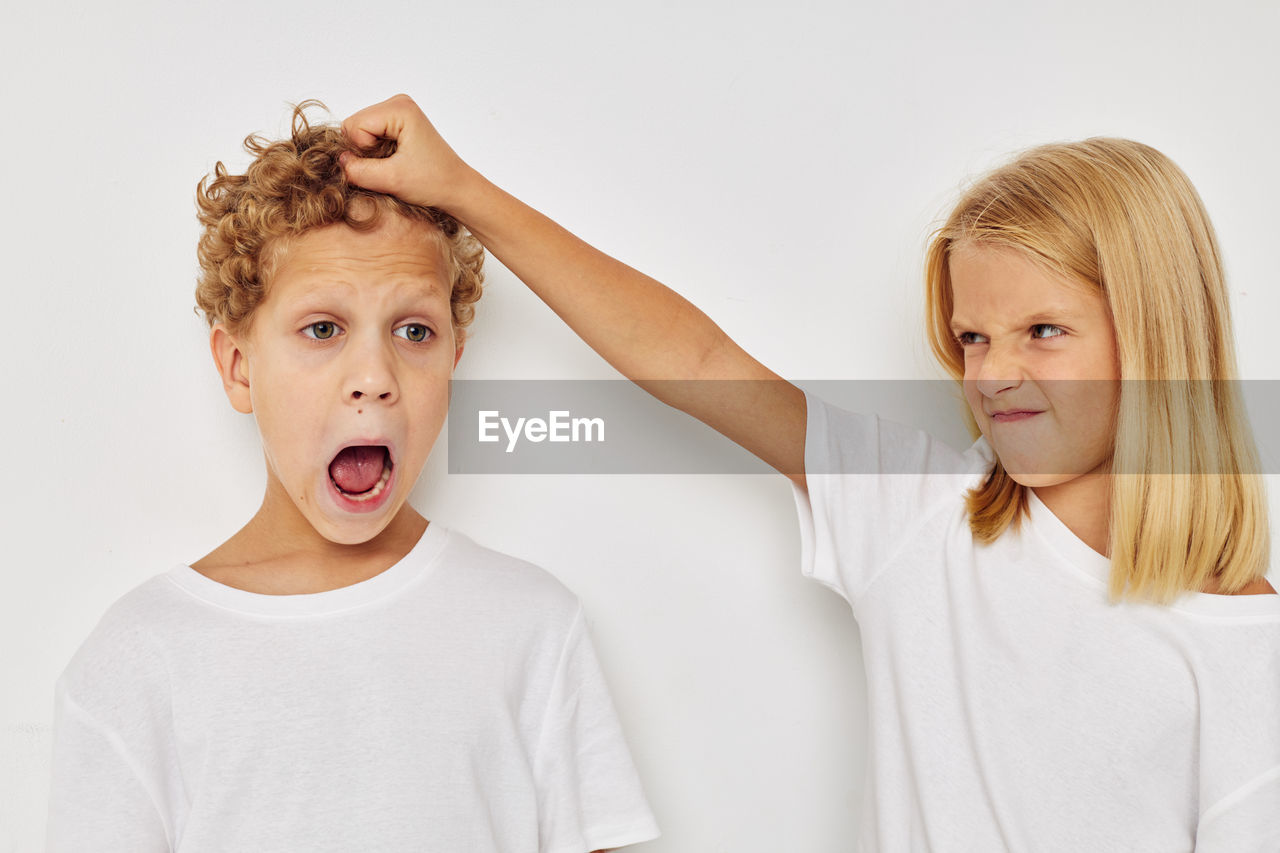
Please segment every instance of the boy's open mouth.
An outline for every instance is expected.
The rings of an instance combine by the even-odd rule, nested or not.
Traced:
[[[354,446],[345,448],[338,453],[329,466],[329,475],[337,490],[344,496],[353,501],[365,501],[374,499],[382,492],[391,476],[392,464],[388,448],[383,445],[371,446]]]

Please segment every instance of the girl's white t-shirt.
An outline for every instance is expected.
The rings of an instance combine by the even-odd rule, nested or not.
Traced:
[[[381,853],[580,853],[647,840],[657,835],[575,596],[541,569],[477,545],[432,523],[411,552],[388,570],[362,583],[318,594],[277,596],[238,591],[182,565],[139,586],[110,609],[59,679],[48,850],[81,853],[273,853],[277,851],[377,851]]]
[[[860,626],[869,700],[868,775],[858,849],[889,852],[1032,851],[1255,853],[1280,851],[1280,596],[1184,595],[1171,606],[1106,602],[1109,561],[1079,540],[1034,496],[1029,519],[988,546],[971,539],[963,496],[984,477],[994,457],[983,440],[961,454],[919,431],[830,407],[809,395],[806,458],[808,493],[797,489],[804,573],[835,590],[850,603]]]

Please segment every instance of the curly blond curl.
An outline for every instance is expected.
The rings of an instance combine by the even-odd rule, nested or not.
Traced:
[[[271,141],[256,134],[246,137],[243,147],[255,157],[243,175],[230,174],[220,160],[197,187],[198,220],[204,228],[197,248],[200,270],[195,299],[210,326],[220,322],[234,333],[245,332],[290,239],[316,228],[341,223],[362,232],[374,229],[385,212],[428,225],[439,245],[450,277],[452,322],[459,339],[474,317],[474,305],[482,293],[484,251],[478,241],[452,217],[440,210],[406,203],[393,196],[370,191],[349,183],[338,159],[347,150],[364,157],[385,158],[395,153],[395,140],[381,140],[370,149],[356,150],[336,125],[309,123],[305,111],[311,107],[326,109],[320,101],[307,100],[293,107],[291,139]]]

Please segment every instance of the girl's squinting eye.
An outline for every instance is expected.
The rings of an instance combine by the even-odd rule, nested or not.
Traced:
[[[307,326],[303,329],[303,333],[308,337],[318,340],[326,340],[331,338],[338,333],[336,324],[330,321],[318,321]]]
[[[1063,335],[1065,332],[1061,327],[1051,324],[1036,324],[1031,329],[1033,338],[1049,338]]]
[[[973,344],[985,343],[988,340],[983,335],[972,332],[962,332],[957,335],[956,338],[960,345],[963,347]]]
[[[412,342],[423,342],[434,333],[426,326],[422,324],[410,323],[395,329],[393,333],[406,339]]]

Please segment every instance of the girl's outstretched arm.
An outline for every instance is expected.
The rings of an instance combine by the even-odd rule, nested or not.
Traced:
[[[672,290],[596,249],[499,188],[467,165],[443,140],[416,104],[404,94],[352,114],[343,124],[344,133],[359,148],[369,147],[379,137],[397,139],[397,152],[387,159],[342,158],[349,179],[355,184],[420,205],[441,208],[463,223],[483,244],[612,366],[667,404],[695,416],[803,486],[806,407],[803,392],[756,361],[723,332],[709,317]],[[700,382],[663,380],[716,380]]]

